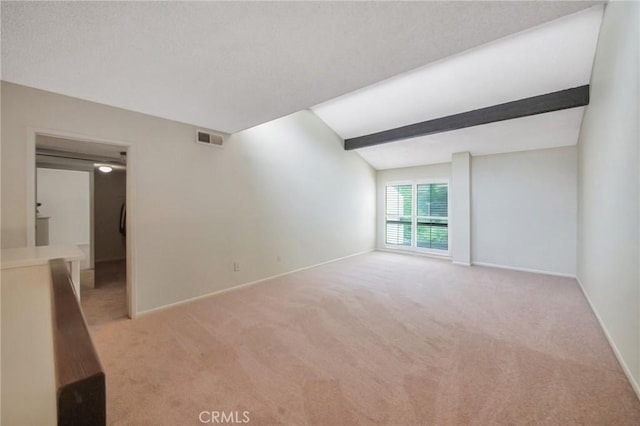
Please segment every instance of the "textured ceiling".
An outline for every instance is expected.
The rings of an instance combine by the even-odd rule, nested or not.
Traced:
[[[398,74],[589,6],[588,2],[243,2],[2,2],[2,80],[232,133],[298,111]]]
[[[589,84],[602,15],[603,5],[598,5],[481,46],[318,105],[312,110],[343,138],[350,138],[551,92]],[[583,108],[552,113],[518,120],[511,120],[461,130],[359,149],[358,153],[378,170],[449,161],[452,153],[469,150],[474,155],[528,150],[576,144],[582,119]]]

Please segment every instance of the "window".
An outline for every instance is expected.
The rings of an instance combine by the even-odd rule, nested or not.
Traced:
[[[412,230],[413,192],[412,185],[397,185],[393,186],[387,186],[386,191],[386,243],[390,244],[408,246],[412,246]]]
[[[439,182],[435,183],[407,183],[386,186],[385,199],[385,244],[393,246],[402,246],[415,248],[424,251],[432,251],[447,252],[449,248],[448,215],[448,183]]]

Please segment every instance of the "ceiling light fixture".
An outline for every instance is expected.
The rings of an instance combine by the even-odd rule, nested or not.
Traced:
[[[99,166],[99,170],[104,173],[110,173],[113,169],[112,167],[108,166]]]

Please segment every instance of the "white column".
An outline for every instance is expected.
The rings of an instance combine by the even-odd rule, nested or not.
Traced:
[[[471,191],[471,175],[470,171],[471,163],[471,157],[469,152],[462,152],[452,154],[452,178],[450,188],[451,216],[449,223],[451,235],[451,251],[453,263],[470,266],[471,262]]]

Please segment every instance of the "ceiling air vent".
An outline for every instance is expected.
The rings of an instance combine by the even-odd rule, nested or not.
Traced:
[[[196,142],[198,143],[215,146],[222,147],[224,140],[222,135],[217,134],[204,131],[200,130],[196,130]]]

